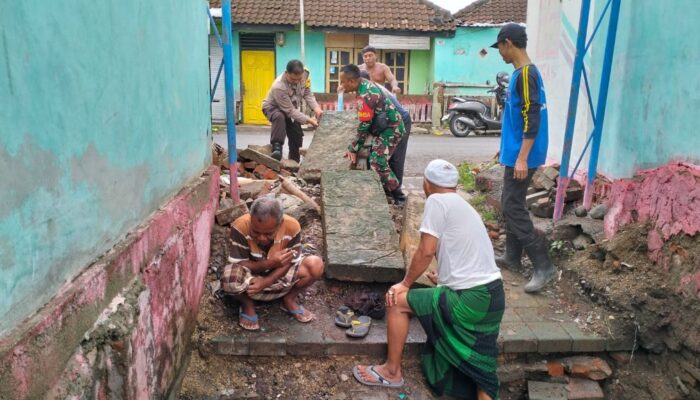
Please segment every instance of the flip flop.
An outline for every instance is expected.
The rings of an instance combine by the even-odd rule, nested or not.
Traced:
[[[336,325],[342,328],[350,328],[352,325],[352,321],[354,316],[354,312],[348,307],[343,305],[337,310],[335,320],[335,325]]]
[[[365,337],[368,333],[371,325],[371,318],[367,316],[361,316],[354,320],[351,321],[351,327],[346,330],[346,335],[350,337],[357,338],[361,338]]]
[[[239,326],[245,330],[251,331],[255,331],[260,330],[260,326],[258,322],[258,314],[251,316],[244,313],[242,307],[239,307],[239,323],[238,321]],[[242,318],[246,320],[255,324],[253,327],[248,327],[241,323],[241,318]]]
[[[303,306],[296,310],[289,310],[285,307],[281,305],[280,308],[282,311],[294,317],[298,321],[302,323],[307,323],[311,321],[315,318],[314,314],[310,312],[306,315],[306,311]]]
[[[374,365],[367,367],[367,371],[371,374],[376,378],[377,382],[374,382],[364,379],[360,373],[358,366],[353,367],[353,374],[357,381],[365,385],[370,386],[379,386],[391,388],[398,388],[404,385],[404,380],[403,378],[398,382],[395,383],[388,380],[376,371]]]

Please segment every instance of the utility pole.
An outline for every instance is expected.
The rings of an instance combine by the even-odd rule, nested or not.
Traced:
[[[299,0],[300,10],[300,33],[301,53],[300,52],[302,64],[303,63],[305,63],[305,33],[304,10],[304,0]]]

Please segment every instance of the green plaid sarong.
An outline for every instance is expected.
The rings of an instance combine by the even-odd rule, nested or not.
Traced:
[[[447,394],[463,399],[477,399],[477,388],[482,390],[495,400],[498,400],[499,381],[496,373],[497,341],[501,321],[505,307],[505,297],[502,281],[498,280],[469,289],[455,291],[444,286],[435,288],[413,289],[408,292],[407,300],[413,312],[417,316],[427,335],[427,339],[421,359],[421,364],[427,380],[434,392],[439,395]]]

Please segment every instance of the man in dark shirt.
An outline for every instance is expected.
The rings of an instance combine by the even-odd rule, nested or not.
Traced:
[[[527,36],[524,26],[512,23],[504,26],[498,34],[497,41],[491,46],[498,49],[504,61],[513,65],[516,69],[513,74],[507,92],[503,119],[499,161],[505,168],[502,203],[506,224],[506,248],[505,255],[496,259],[499,266],[514,269],[521,269],[521,256],[524,249],[533,264],[534,272],[532,279],[524,288],[526,292],[538,292],[555,277],[556,271],[549,257],[545,240],[535,232],[525,201],[528,186],[537,168],[545,163],[548,144],[548,125],[545,93],[542,78],[536,66],[532,64],[526,50]]]

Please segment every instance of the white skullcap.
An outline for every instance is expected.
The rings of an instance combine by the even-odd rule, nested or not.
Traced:
[[[458,186],[459,174],[457,168],[452,164],[447,161],[440,159],[436,159],[429,163],[424,172],[424,176],[428,181],[437,186],[447,188],[452,188]]]

